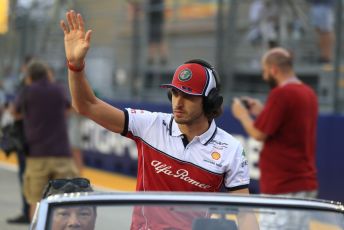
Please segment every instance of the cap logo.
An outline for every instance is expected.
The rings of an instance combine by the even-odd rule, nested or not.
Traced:
[[[179,80],[184,82],[190,80],[192,76],[192,72],[188,69],[183,69],[185,70],[181,71],[178,77]]]

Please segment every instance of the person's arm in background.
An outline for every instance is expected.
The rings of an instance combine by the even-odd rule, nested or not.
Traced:
[[[72,98],[72,104],[76,111],[89,118],[104,127],[114,132],[121,133],[124,128],[125,116],[123,111],[112,106],[106,103],[95,96],[86,78],[84,70],[85,58],[89,48],[90,48],[91,30],[85,31],[84,23],[81,15],[77,14],[73,11],[66,12],[67,26],[64,21],[59,22],[64,33],[64,38],[66,57],[69,64],[68,77],[70,90]]]
[[[238,143],[233,160],[231,161],[231,165],[230,170],[227,171],[224,178],[224,186],[228,189],[230,194],[232,195],[249,196],[250,192],[249,191],[250,178],[249,173],[249,168],[248,163],[243,146],[239,143]],[[238,229],[247,230],[254,230],[259,229],[259,227],[256,216],[252,213],[251,208],[239,208],[237,214],[237,221]]]
[[[244,212],[246,211],[241,212],[239,209],[239,212],[237,216],[238,225],[238,229],[241,230],[257,230],[259,229],[259,225],[256,216],[250,212]],[[249,189],[247,188],[243,188],[245,189],[240,189],[228,192],[231,194],[244,195],[249,195]]]
[[[264,141],[267,137],[267,135],[259,130],[254,126],[254,121],[250,114],[249,110],[246,108],[244,106],[240,100],[241,99],[235,98],[234,97],[232,104],[232,112],[234,117],[240,121],[245,130],[250,136],[259,141]],[[257,111],[257,115],[261,112],[262,108],[260,109],[256,109]],[[250,106],[250,102],[248,102],[249,104]]]

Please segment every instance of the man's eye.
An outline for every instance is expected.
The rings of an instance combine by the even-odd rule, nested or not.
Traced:
[[[79,215],[85,217],[91,216],[91,213],[86,211],[84,212],[80,212]]]
[[[62,217],[66,217],[70,214],[67,212],[59,212],[58,215]]]

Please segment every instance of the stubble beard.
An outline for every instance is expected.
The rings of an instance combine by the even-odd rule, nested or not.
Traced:
[[[277,82],[272,75],[269,74],[267,80],[264,81],[268,84],[268,86],[271,88],[269,89],[273,89],[278,86]]]
[[[175,120],[177,124],[184,125],[191,125],[198,122],[202,116],[202,112],[199,113],[190,115],[188,113],[187,116],[182,118],[174,117]]]

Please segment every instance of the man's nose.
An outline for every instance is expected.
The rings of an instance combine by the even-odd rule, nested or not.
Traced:
[[[68,220],[68,226],[71,227],[75,227],[73,228],[77,227],[80,227],[81,225],[81,224],[77,215],[75,214],[71,214]]]
[[[184,99],[181,95],[179,95],[179,94],[175,96],[175,99],[176,105],[181,105],[183,103]]]

